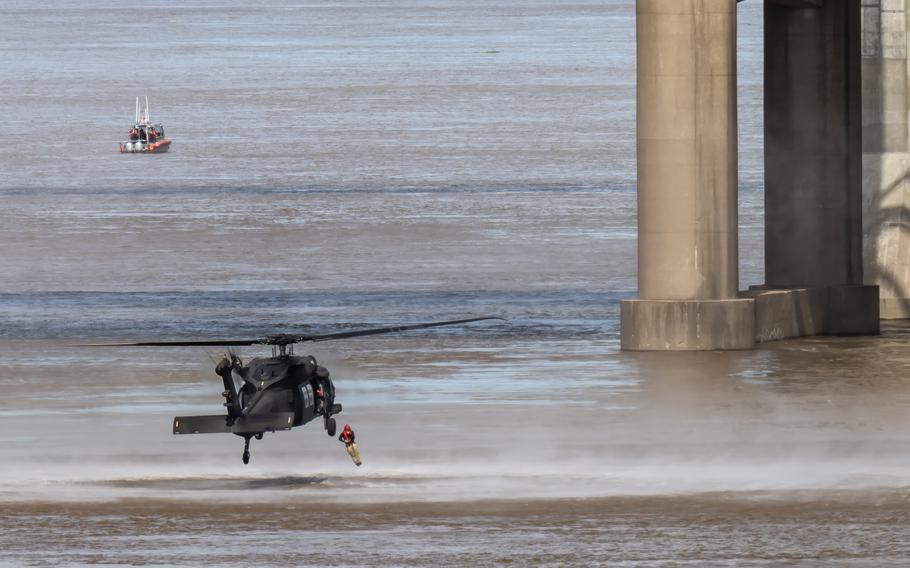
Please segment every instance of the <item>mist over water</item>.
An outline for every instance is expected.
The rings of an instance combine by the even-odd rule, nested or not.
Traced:
[[[610,563],[634,565],[797,562],[897,564],[907,556],[909,330],[891,326],[881,338],[820,338],[771,344],[759,351],[697,354],[619,353],[619,300],[635,294],[634,2],[473,2],[265,3],[249,6],[164,1],[135,6],[104,2],[26,4],[0,0],[0,136],[0,193],[0,546],[13,564],[88,563],[367,565]],[[221,384],[213,371],[218,349],[79,348],[84,341],[243,337],[288,331],[321,332],[474,316],[497,315],[508,321],[300,346],[331,369],[346,421],[354,425],[366,464],[355,469],[339,444],[314,424],[252,442],[252,463],[243,467],[237,436],[171,436],[172,416],[219,413]],[[740,4],[740,286],[762,283],[761,3]],[[169,155],[121,156],[115,151],[132,118],[133,96],[145,95],[174,143]],[[264,352],[244,347],[245,360]]]

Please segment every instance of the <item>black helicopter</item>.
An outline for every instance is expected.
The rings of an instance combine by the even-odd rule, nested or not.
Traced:
[[[336,434],[336,422],[333,416],[342,412],[342,405],[335,402],[335,391],[328,369],[318,364],[313,356],[295,356],[293,346],[298,343],[326,341],[468,323],[503,318],[491,317],[474,318],[350,331],[319,335],[275,334],[253,339],[144,342],[105,344],[92,344],[91,346],[235,346],[268,345],[272,347],[272,357],[252,358],[246,366],[239,357],[230,351],[216,364],[215,372],[223,379],[226,415],[176,416],[173,423],[173,434],[232,433],[245,438],[243,461],[246,465],[250,458],[249,446],[251,438],[261,439],[264,433],[290,429],[307,423],[321,416],[324,429],[330,437]],[[236,377],[241,385],[238,391]]]

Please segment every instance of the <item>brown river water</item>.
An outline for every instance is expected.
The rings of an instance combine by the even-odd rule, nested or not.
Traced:
[[[881,337],[786,340],[752,352],[688,354],[620,353],[618,301],[635,295],[634,4],[631,0],[588,2],[262,2],[250,6],[216,2],[0,2],[0,259],[0,565],[436,566],[537,565],[684,566],[904,566],[910,563],[910,328],[893,324]],[[340,444],[313,424],[252,442],[252,463],[243,466],[236,436],[171,436],[173,415],[218,413],[222,386],[213,371],[217,348],[83,348],[84,341],[240,337],[287,331],[320,332],[477,315],[503,316],[506,321],[323,343],[306,349],[332,370],[345,420],[356,429],[365,465],[355,469]],[[761,2],[740,4],[741,287],[762,282]],[[156,157],[116,154],[132,118],[134,96],[145,95],[174,142],[170,153]],[[245,359],[263,351],[243,347]]]

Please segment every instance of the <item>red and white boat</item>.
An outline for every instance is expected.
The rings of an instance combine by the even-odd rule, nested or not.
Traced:
[[[143,110],[140,106],[139,97],[136,97],[136,106],[135,122],[129,132],[128,140],[119,144],[119,153],[163,153],[169,150],[171,140],[166,137],[162,123],[152,124],[149,117],[148,98],[145,96],[145,106]]]

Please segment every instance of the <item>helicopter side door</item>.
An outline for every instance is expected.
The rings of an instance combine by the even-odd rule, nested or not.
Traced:
[[[315,395],[312,384],[308,381],[302,383],[298,386],[295,403],[298,418],[293,425],[297,426],[304,424],[312,420],[316,416],[315,401]]]

